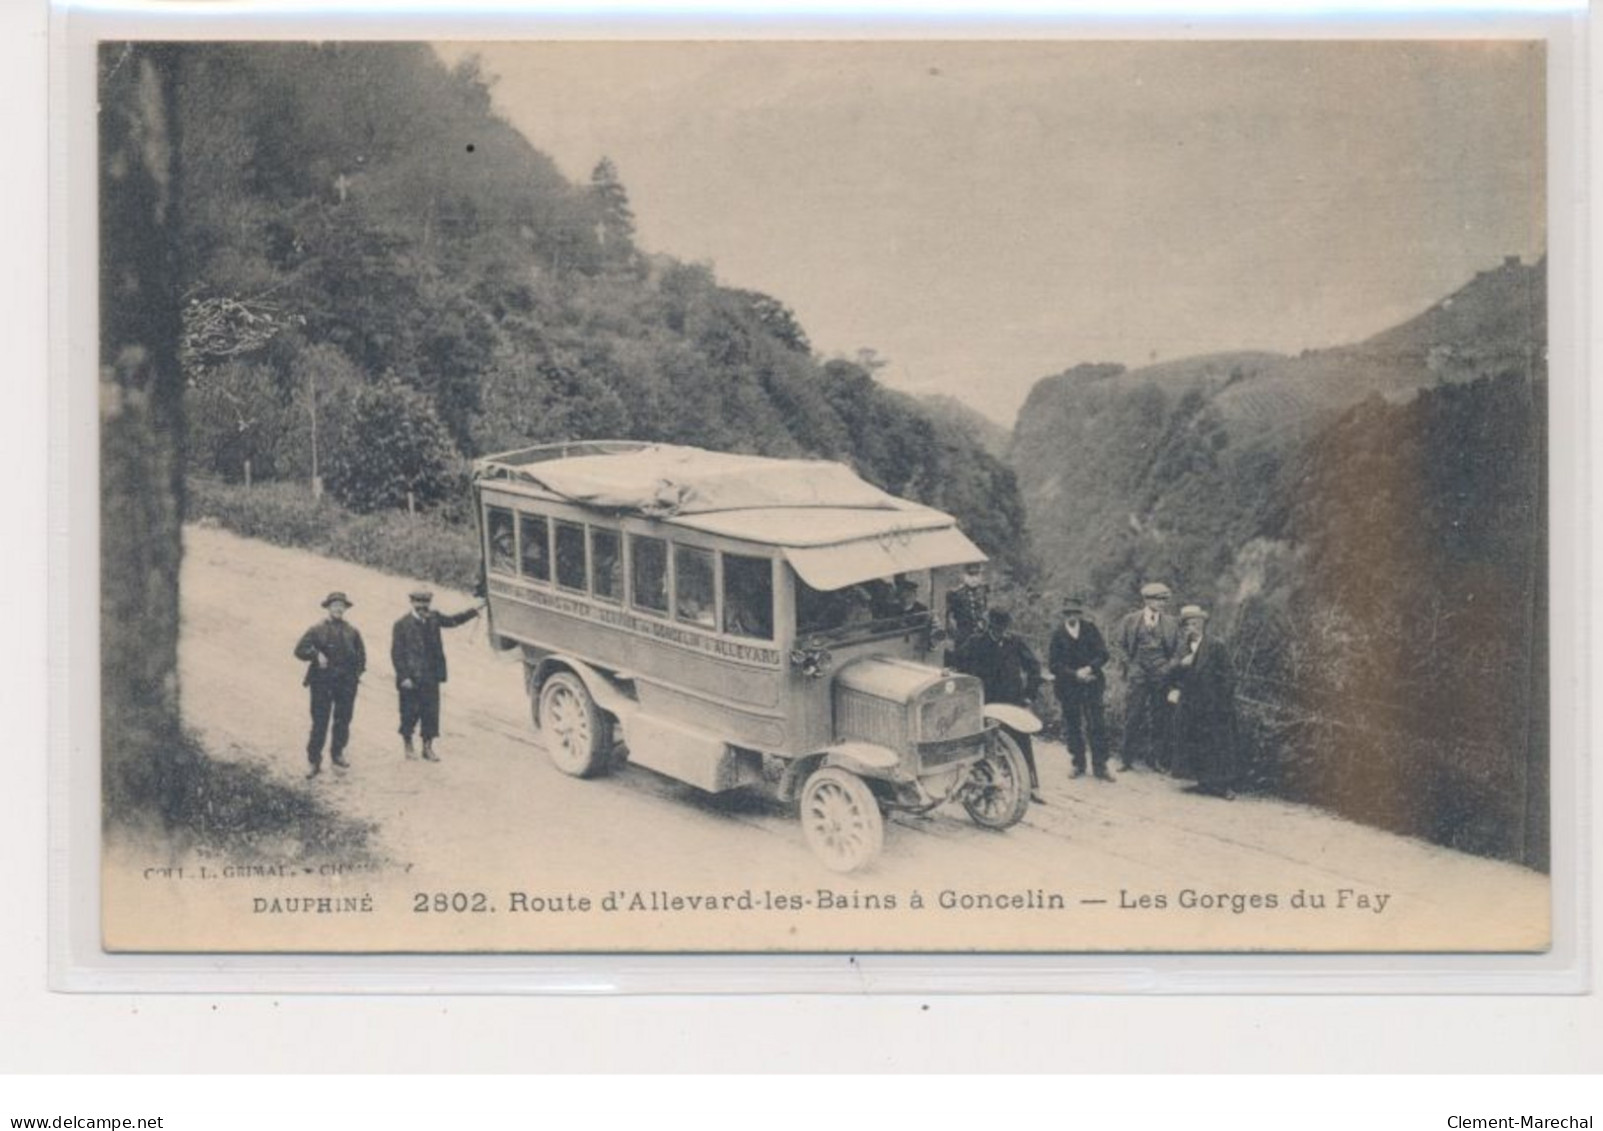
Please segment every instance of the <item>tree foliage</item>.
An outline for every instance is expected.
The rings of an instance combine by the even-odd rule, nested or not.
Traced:
[[[191,382],[188,393],[190,458],[234,483],[250,477],[273,478],[279,473],[277,456],[280,442],[288,432],[289,406],[279,393],[272,370],[258,363],[235,361],[207,369],[200,379]]]
[[[953,511],[986,549],[1024,568],[1024,512],[1012,476],[970,435],[874,382],[870,366],[820,363],[796,314],[777,297],[722,285],[709,267],[642,252],[635,244],[635,213],[617,165],[602,156],[586,184],[569,183],[550,160],[494,113],[486,80],[472,59],[449,69],[423,45],[334,43],[267,45],[193,44],[182,47],[184,80],[179,92],[185,204],[182,250],[187,292],[203,298],[192,336],[208,382],[196,382],[198,468],[237,480],[247,457],[256,476],[310,477],[312,420],[331,482],[363,478],[368,452],[349,450],[374,390],[410,393],[400,417],[420,420],[419,397],[462,457],[542,441],[607,437],[636,438],[763,454],[841,459],[892,490]],[[357,493],[369,506],[404,496],[363,486]],[[319,392],[312,412],[317,374],[339,374]]]
[[[406,506],[409,500],[422,508],[443,501],[453,484],[451,473],[454,451],[448,434],[426,397],[394,381],[364,388],[357,394],[329,461],[328,488],[343,504],[360,513]]]
[[[1245,673],[1280,724],[1295,719],[1301,742],[1264,767],[1285,790],[1439,842],[1546,866],[1546,749],[1532,734],[1532,721],[1544,714],[1546,630],[1542,616],[1545,381],[1511,373],[1430,389],[1403,406],[1372,398],[1343,415],[1289,462],[1277,484],[1284,506],[1265,525],[1265,535],[1296,556],[1241,603],[1237,618],[1250,626],[1252,648]]]
[[[616,166],[609,157],[603,157],[592,171],[590,183],[591,197],[596,215],[596,236],[603,262],[617,266],[631,265],[635,257],[634,239],[635,217]]]
[[[1085,589],[1105,624],[1133,605],[1140,582],[1161,577],[1182,598],[1211,608],[1213,630],[1231,643],[1239,675],[1253,785],[1453,846],[1544,865],[1546,752],[1530,728],[1540,718],[1545,629],[1540,619],[1544,387],[1541,368],[1512,367],[1462,383],[1436,383],[1421,357],[1416,395],[1401,401],[1375,396],[1310,421],[1306,430],[1256,430],[1220,402],[1241,382],[1231,366],[1146,378],[1107,366],[1083,366],[1038,384],[1019,420],[1014,452],[1043,542],[1049,592]],[[1482,353],[1523,355],[1482,342]]]

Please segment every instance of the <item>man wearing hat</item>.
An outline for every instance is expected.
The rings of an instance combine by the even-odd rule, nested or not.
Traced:
[[[1092,767],[1096,778],[1103,781],[1115,780],[1107,767],[1108,747],[1103,701],[1105,682],[1102,670],[1110,656],[1099,628],[1084,616],[1085,601],[1072,596],[1062,604],[1060,625],[1053,632],[1049,645],[1048,668],[1053,676],[1056,694],[1062,713],[1065,742],[1071,755],[1073,777],[1082,777],[1086,770],[1086,747],[1089,740]]]
[[[1170,696],[1176,707],[1175,775],[1195,781],[1194,791],[1228,799],[1234,798],[1233,787],[1237,774],[1237,738],[1234,673],[1228,651],[1206,633],[1208,613],[1199,606],[1186,605],[1180,613],[1184,636]]]
[[[1164,769],[1168,761],[1168,706],[1165,700],[1180,653],[1182,637],[1179,621],[1166,611],[1171,592],[1162,582],[1149,582],[1141,587],[1143,607],[1124,616],[1117,627],[1116,636],[1127,681],[1124,740],[1120,768],[1128,771],[1139,758],[1155,769]]]
[[[352,603],[345,593],[336,591],[328,594],[322,603],[328,617],[307,630],[296,645],[294,655],[309,665],[303,683],[310,691],[311,731],[307,746],[309,764],[308,779],[320,774],[323,748],[332,716],[331,759],[336,767],[344,769],[348,764],[344,756],[359,680],[366,666],[365,648],[360,632],[343,618]]]
[[[908,574],[899,574],[894,578],[893,594],[895,609],[894,615],[907,617],[928,612],[927,606],[919,600],[919,584],[916,578]]]
[[[399,695],[400,729],[406,757],[416,757],[412,736],[421,723],[424,759],[433,762],[439,760],[433,744],[439,733],[440,685],[447,680],[447,666],[441,639],[441,629],[456,627],[479,616],[478,606],[447,616],[431,609],[433,593],[424,587],[410,593],[411,610],[395,622],[392,633],[391,656]]]
[[[970,563],[964,566],[961,585],[949,591],[946,598],[945,627],[950,639],[950,662],[957,663],[956,659],[970,639],[985,632],[987,611],[989,606],[989,588],[984,579],[983,563]]]
[[[1021,636],[1010,632],[1011,616],[1005,609],[994,608],[987,611],[985,629],[971,636],[958,653],[957,662],[958,669],[980,679],[987,703],[1003,703],[1029,707],[1037,694],[1041,681],[1041,665],[1029,645]],[[1010,734],[1018,744],[1028,766],[1032,801],[1043,804],[1031,740],[1028,735],[1010,730]]]

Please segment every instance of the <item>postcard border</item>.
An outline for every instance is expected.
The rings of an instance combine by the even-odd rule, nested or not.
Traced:
[[[94,185],[93,41],[104,37],[214,38],[221,34],[292,38],[373,35],[370,17],[274,14],[257,5],[242,16],[195,24],[155,17],[155,4],[100,10],[62,8],[53,12],[52,200],[80,205],[55,208],[50,227],[51,413],[50,551],[51,555],[50,984],[60,990],[123,992],[569,993],[993,993],[1042,992],[1202,994],[1308,993],[1566,994],[1590,989],[1592,855],[1587,703],[1590,540],[1594,535],[1586,488],[1592,470],[1585,430],[1592,408],[1584,377],[1592,333],[1587,238],[1590,232],[1583,159],[1587,17],[1571,14],[1460,17],[1442,22],[1358,20],[1219,22],[1202,29],[1221,38],[1252,34],[1327,38],[1455,34],[1475,38],[1539,33],[1549,43],[1549,232],[1551,292],[1550,518],[1553,607],[1585,610],[1587,617],[1555,618],[1552,627],[1553,949],[1542,955],[1235,954],[1119,955],[478,955],[112,955],[99,948],[98,644],[95,516],[98,508],[93,300],[97,267],[92,231],[68,223]],[[482,25],[408,11],[404,37],[487,36]],[[496,30],[509,36],[594,34],[595,28],[511,18]],[[752,33],[749,25],[653,24],[654,37]],[[1047,32],[1088,31],[1103,39],[1119,26],[1105,20],[1091,24],[1050,24]],[[974,34],[973,26],[926,25],[932,35]],[[784,29],[817,37],[833,26],[815,22]],[[607,23],[608,34],[633,35],[629,26]],[[886,35],[906,35],[907,24],[883,28]],[[996,30],[1018,35],[1018,24],[996,24]],[[1151,23],[1128,28],[1150,35]]]

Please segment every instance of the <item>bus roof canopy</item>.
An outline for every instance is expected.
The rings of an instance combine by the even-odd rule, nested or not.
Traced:
[[[476,466],[479,480],[503,480],[597,509],[655,517],[683,527],[779,547],[803,579],[816,589],[829,590],[894,573],[984,560],[985,556],[959,529],[950,514],[896,497],[864,481],[842,464],[827,461],[779,459],[635,442],[604,441],[540,447],[488,457]]]

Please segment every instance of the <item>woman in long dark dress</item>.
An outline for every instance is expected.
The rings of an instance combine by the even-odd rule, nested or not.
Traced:
[[[1195,781],[1195,791],[1231,799],[1238,771],[1234,671],[1227,648],[1207,634],[1208,613],[1196,605],[1189,605],[1181,610],[1183,639],[1170,700],[1176,705],[1175,728],[1175,775]]]

